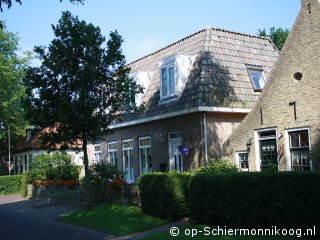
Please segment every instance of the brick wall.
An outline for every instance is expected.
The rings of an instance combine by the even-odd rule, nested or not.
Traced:
[[[285,134],[288,129],[306,127],[310,130],[311,150],[318,147],[320,136],[320,74],[320,3],[316,0],[302,0],[302,7],[283,49],[272,72],[268,82],[263,90],[258,102],[250,113],[232,135],[225,144],[225,156],[234,161],[236,151],[246,149],[246,143],[248,139],[252,138],[253,140],[249,157],[251,170],[257,170],[256,159],[260,157],[256,155],[255,150],[258,146],[254,139],[254,130],[273,127],[277,129],[277,147],[283,147],[285,151],[283,156],[281,157],[279,166],[280,170],[287,170],[288,163],[290,156],[288,153],[288,139],[286,139]],[[296,80],[293,75],[298,72],[302,73],[302,80]],[[296,107],[296,120],[295,118],[293,101]]]

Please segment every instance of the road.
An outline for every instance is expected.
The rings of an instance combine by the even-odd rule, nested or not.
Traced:
[[[105,240],[114,239],[113,237],[94,230],[62,223],[54,220],[61,215],[84,207],[65,205],[60,205],[48,206],[36,209],[32,208],[32,202],[28,200],[21,200],[20,197],[0,197],[0,239],[17,240],[96,240]]]

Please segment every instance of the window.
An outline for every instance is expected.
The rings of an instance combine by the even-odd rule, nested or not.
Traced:
[[[266,81],[265,78],[264,74],[262,69],[255,69],[249,68],[248,70],[251,81],[254,87],[254,90],[259,91],[261,91],[264,86]]]
[[[125,173],[125,178],[128,182],[132,182],[134,181],[134,177],[133,158],[133,140],[131,139],[127,139],[129,140],[123,140],[122,144],[123,156],[123,170]]]
[[[291,167],[293,171],[304,171],[311,170],[309,148],[309,134],[308,129],[304,129],[306,130],[302,130],[289,132],[290,155],[291,161]]]
[[[237,160],[240,172],[241,171],[248,171],[249,169],[249,156],[248,152],[238,152],[237,155]]]
[[[170,65],[161,68],[161,77],[162,93],[162,97],[166,97],[173,96],[175,93],[175,76],[174,65]]]
[[[118,165],[117,152],[117,142],[115,141],[113,142],[109,142],[108,145],[108,157],[109,163],[114,165],[116,166]]]
[[[172,132],[170,133],[169,134],[169,164],[170,170],[175,170],[179,172],[182,172],[183,170],[183,158],[181,153],[179,150],[179,146],[183,145],[182,144],[182,132]]]
[[[152,168],[151,149],[151,138],[149,137],[143,137],[139,138],[139,151],[140,169],[140,174],[142,174],[146,172],[152,172]]]
[[[262,129],[255,133],[257,134],[256,156],[260,156],[256,159],[257,163],[256,161],[257,170],[266,171],[270,170],[270,169],[274,170],[278,170],[278,163],[277,142],[277,130],[275,129]]]
[[[94,147],[94,156],[93,163],[96,164],[101,162],[102,153],[101,148],[102,150],[101,145],[102,144],[95,144]]]

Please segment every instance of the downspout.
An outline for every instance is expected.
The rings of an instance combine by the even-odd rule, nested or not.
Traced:
[[[206,118],[205,112],[202,113],[203,129],[204,143],[205,159],[205,165],[209,164],[208,163],[208,152],[207,137],[207,133]]]

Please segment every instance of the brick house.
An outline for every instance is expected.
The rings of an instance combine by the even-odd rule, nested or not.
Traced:
[[[119,165],[119,169],[124,170],[128,181],[133,181],[144,172],[173,170],[182,171],[195,169],[207,162],[210,158],[222,155],[222,145],[248,113],[255,104],[277,58],[278,52],[269,39],[215,28],[208,27],[129,64],[133,79],[145,88],[145,93],[136,95],[134,100],[138,106],[143,106],[144,111],[126,113],[121,120],[110,126],[111,132],[100,141],[95,142],[88,146],[89,163],[105,161]]]
[[[240,125],[225,144],[225,156],[238,164],[243,170],[258,171],[263,170],[271,166],[281,171],[302,171],[319,169],[319,156],[318,152],[320,139],[320,73],[319,69],[320,63],[320,2],[316,0],[302,0],[301,9],[275,65],[257,103]],[[313,149],[313,155],[310,154]]]

